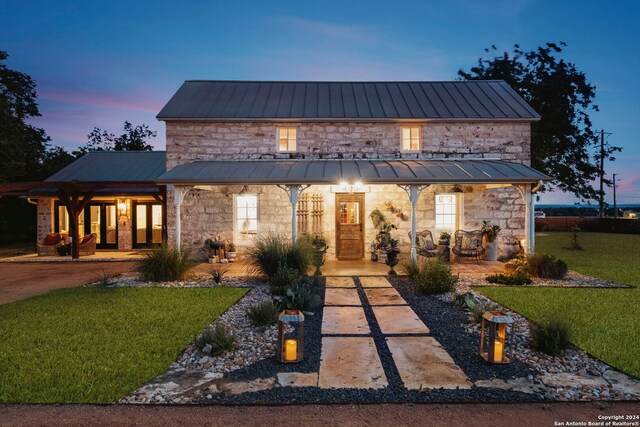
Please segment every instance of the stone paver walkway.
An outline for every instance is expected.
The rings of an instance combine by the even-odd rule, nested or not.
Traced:
[[[411,390],[470,388],[472,384],[450,356],[433,337],[425,336],[431,332],[385,277],[360,277],[359,280],[379,326],[398,372],[405,387]],[[348,277],[327,277],[322,327],[322,345],[320,367],[317,383],[320,388],[361,388],[380,389],[389,385],[363,308],[354,280]],[[286,377],[278,378],[280,384],[295,386],[302,384],[312,385],[317,378],[308,374],[290,374]],[[359,336],[330,336],[326,335],[363,335]]]

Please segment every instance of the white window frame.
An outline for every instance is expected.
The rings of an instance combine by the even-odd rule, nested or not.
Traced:
[[[434,226],[435,230],[439,233],[445,231],[449,232],[453,235],[456,231],[462,229],[463,217],[463,193],[436,193],[434,196]],[[454,223],[452,229],[448,229],[440,227],[437,219],[438,215],[437,210],[438,203],[437,202],[438,196],[453,196],[455,199],[455,204]]]
[[[233,200],[233,237],[234,243],[238,246],[252,246],[254,243],[254,241],[242,240],[240,238],[240,230],[238,226],[238,206],[237,201],[238,197],[250,196],[255,197],[256,201],[256,220],[257,224],[256,231],[256,239],[259,233],[260,227],[260,206],[258,194],[235,194]]]
[[[276,151],[280,153],[294,153],[298,151],[298,137],[299,131],[296,126],[283,126],[277,127],[276,136]],[[280,142],[281,138],[280,135],[283,130],[287,130],[287,149],[290,146],[291,140],[288,134],[290,130],[294,130],[296,135],[293,141],[295,146],[293,150],[288,149],[286,150],[281,150],[280,146]]]
[[[421,152],[422,147],[423,143],[423,127],[419,125],[401,125],[400,130],[400,148],[401,152],[406,153],[417,153]],[[404,146],[405,139],[404,138],[404,129],[408,129],[411,135],[411,129],[418,129],[418,149],[405,149]],[[409,139],[409,146],[411,146],[412,139],[410,134]]]

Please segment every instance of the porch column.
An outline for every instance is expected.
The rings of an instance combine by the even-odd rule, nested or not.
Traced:
[[[298,231],[297,222],[297,207],[300,195],[303,191],[309,187],[309,185],[304,185],[294,184],[292,185],[278,185],[278,187],[286,191],[288,195],[292,208],[292,241],[294,245],[297,240]]]
[[[523,248],[526,254],[531,254],[534,250],[535,229],[534,224],[534,215],[532,205],[533,196],[531,186],[528,184],[516,187],[521,195],[525,204],[525,233],[526,247]]]
[[[417,228],[416,207],[419,196],[422,191],[430,185],[421,185],[411,184],[413,185],[405,186],[399,185],[400,188],[404,189],[407,193],[409,197],[411,204],[411,258],[413,262],[417,262],[417,255],[416,240]]]
[[[178,250],[181,245],[181,205],[183,201],[184,197],[192,187],[180,186],[174,186],[174,195],[175,217],[175,245]]]

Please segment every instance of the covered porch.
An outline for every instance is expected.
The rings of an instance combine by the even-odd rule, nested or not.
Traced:
[[[258,160],[198,161],[177,166],[158,178],[157,184],[167,185],[169,203],[169,239],[180,246],[183,242],[196,247],[210,237],[235,243],[240,254],[259,236],[270,234],[287,235],[295,242],[301,233],[326,235],[330,246],[328,260],[360,260],[368,258],[370,245],[377,231],[369,219],[373,209],[382,210],[393,222],[393,239],[398,240],[401,251],[417,259],[416,233],[427,229],[437,238],[442,231],[477,230],[485,220],[499,225],[503,231],[499,243],[505,253],[519,251],[521,244],[528,253],[534,249],[532,195],[548,177],[523,164],[487,159],[477,160]]]

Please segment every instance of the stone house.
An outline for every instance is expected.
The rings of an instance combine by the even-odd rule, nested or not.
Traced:
[[[532,221],[532,187],[549,178],[530,168],[530,123],[540,119],[537,113],[503,81],[404,82],[300,82],[186,81],[156,117],[166,123],[166,153],[91,153],[49,179],[52,183],[72,179],[90,182],[150,182],[156,193],[139,193],[124,189],[104,195],[105,207],[92,208],[97,218],[106,211],[98,227],[109,220],[109,210],[115,215],[112,247],[125,250],[167,237],[169,241],[201,248],[208,237],[234,242],[240,254],[257,239],[270,233],[290,237],[303,233],[323,233],[330,241],[329,257],[340,259],[365,259],[376,233],[369,216],[373,209],[380,209],[397,228],[392,233],[403,251],[412,252],[412,231],[431,230],[437,240],[438,232],[479,229],[484,219],[502,227],[497,239],[500,256],[518,251],[522,242],[530,252],[534,245]],[[61,227],[55,198],[39,198],[40,237]],[[146,165],[152,156],[164,158],[164,169]],[[91,177],[97,167],[88,164],[102,163],[101,176]],[[110,180],[109,170],[119,170],[118,179]],[[91,212],[84,223],[92,222]]]

